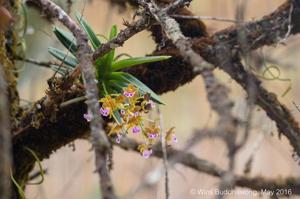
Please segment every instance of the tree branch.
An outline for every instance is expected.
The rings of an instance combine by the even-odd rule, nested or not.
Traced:
[[[234,175],[234,179],[237,186],[242,187],[248,188],[259,191],[266,189],[272,191],[276,191],[276,189],[291,189],[293,194],[300,195],[300,179],[291,177],[286,178],[268,179],[259,176],[255,177],[249,177]],[[168,148],[167,153],[170,160],[176,160],[176,162],[186,166],[196,171],[210,175],[216,177],[222,177],[226,171],[220,168],[214,164],[202,159],[196,157],[194,154],[179,150]],[[137,146],[141,144],[132,139],[124,138],[117,146],[123,149],[133,151],[139,153]],[[162,158],[163,156],[163,152],[160,146],[156,145],[153,149],[153,154],[155,157]]]
[[[0,62],[0,198],[7,199],[9,199],[11,195],[11,187],[10,170],[12,165],[11,162],[11,138],[9,120],[9,113],[7,109],[8,105],[7,94],[7,87],[6,78],[4,72],[4,68],[2,64]]]
[[[300,29],[300,8],[295,5],[293,11],[290,12],[290,7],[292,3],[288,1],[281,6],[273,13],[258,21],[248,23],[240,27],[232,27],[224,30],[216,34],[210,38],[196,39],[193,40],[193,47],[196,52],[202,55],[202,57],[212,64],[219,67],[230,75],[234,79],[248,92],[247,85],[250,79],[255,86],[256,93],[256,104],[262,107],[270,118],[275,121],[280,133],[286,136],[290,142],[295,152],[300,156],[300,131],[298,123],[286,107],[279,102],[275,94],[269,92],[262,87],[257,77],[246,71],[239,61],[238,54],[243,51],[242,46],[239,42],[238,35],[239,30],[244,31],[246,43],[250,45],[248,50],[254,50],[265,45],[277,44],[277,43],[286,38],[290,23],[292,24],[291,34],[299,33]],[[289,14],[291,14],[291,23],[289,20]]]
[[[101,173],[100,171],[102,156],[108,152],[110,144],[109,145],[108,139],[102,128],[102,120],[99,114],[99,109],[100,109],[98,101],[99,96],[98,93],[98,89],[96,81],[95,71],[93,66],[92,55],[92,51],[88,43],[87,36],[83,30],[79,28],[75,22],[61,8],[52,2],[47,0],[33,0],[31,1],[38,5],[39,9],[47,13],[52,17],[57,19],[72,32],[77,41],[78,49],[77,54],[77,58],[79,62],[79,67],[82,72],[84,81],[85,89],[85,93],[87,98],[88,112],[92,114],[92,119],[90,123],[92,143],[95,151],[96,161],[96,168],[101,178]],[[104,195],[107,190],[101,186]],[[116,198],[114,194],[112,194],[112,199]]]

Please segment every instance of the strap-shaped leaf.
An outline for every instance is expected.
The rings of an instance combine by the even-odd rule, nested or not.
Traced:
[[[81,13],[77,12],[76,15],[76,17],[80,25],[87,34],[90,41],[94,49],[96,49],[100,47],[101,43],[96,34],[92,29],[90,26],[83,17]]]
[[[109,84],[111,83],[107,84],[107,90],[109,94],[117,94],[121,92],[120,90],[115,87],[111,84]]]
[[[149,93],[151,97],[152,100],[160,104],[164,104],[160,99],[160,97],[148,87],[143,83],[139,80],[130,74],[123,72],[112,72],[110,75],[110,79],[112,79],[119,80],[120,82],[124,81],[132,84],[136,86],[141,91],[144,93]]]
[[[77,48],[76,40],[72,34],[57,27],[56,28],[55,26],[53,31],[56,36],[61,43],[74,55],[76,56]]]
[[[123,92],[123,88],[127,87],[129,83],[130,82],[126,82],[122,80],[120,81],[121,80],[110,79],[108,82],[109,86],[111,86],[113,88],[119,92],[117,93],[121,93]]]
[[[112,115],[115,120],[119,125],[122,124],[122,119],[120,113],[118,111],[114,111]]]
[[[73,68],[75,68],[78,64],[78,63],[77,59],[73,57],[58,49],[51,47],[48,48],[49,53],[59,60],[68,65],[72,67]]]
[[[55,65],[50,65],[51,69],[59,74],[64,76],[65,75],[66,75],[68,71],[69,70],[64,67],[62,67]]]
[[[100,79],[105,79],[105,78],[111,71],[111,66],[114,58],[115,52],[114,48],[113,50],[112,50],[103,56],[96,59],[97,60],[93,63],[96,65],[97,75]],[[116,37],[117,33],[117,28],[114,24],[114,26],[112,26],[109,37],[109,41],[110,40]]]
[[[106,56],[107,56],[106,59],[106,63],[105,63],[107,68],[108,68],[110,72],[111,70],[111,68],[115,53],[115,49],[111,50]],[[117,35],[117,26],[115,25],[113,25],[110,32],[109,39],[110,40],[114,39]]]
[[[131,67],[137,65],[141,64],[154,62],[161,61],[165,60],[170,58],[172,56],[148,56],[146,57],[140,57],[130,58],[118,61],[113,62],[112,65],[112,71],[117,71],[122,69]]]

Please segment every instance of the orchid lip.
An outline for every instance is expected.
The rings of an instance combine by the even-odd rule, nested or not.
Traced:
[[[139,133],[141,129],[139,126],[135,126],[134,128],[133,126],[132,132],[135,133]]]
[[[150,102],[149,101],[151,108],[155,108],[155,104],[151,99]]]
[[[125,91],[124,90],[123,95],[129,98],[133,97],[135,93],[136,92],[131,92]]]
[[[151,139],[153,139],[157,137],[157,134],[151,133],[147,136]]]
[[[103,116],[107,117],[109,115],[110,111],[110,109],[106,108],[102,108],[101,106],[100,110],[100,114]]]
[[[118,134],[115,140],[116,142],[116,143],[120,144],[121,140],[121,137],[123,137],[119,134]]]
[[[152,149],[148,150],[144,150],[142,155],[143,155],[144,158],[149,158],[150,157],[152,153]]]

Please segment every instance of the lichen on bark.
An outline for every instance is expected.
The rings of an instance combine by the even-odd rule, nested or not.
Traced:
[[[0,56],[1,64],[3,65],[4,69],[5,76],[7,83],[7,92],[10,103],[9,102],[10,121],[12,128],[16,126],[17,124],[17,120],[19,112],[19,96],[17,90],[17,70],[15,65],[13,61],[8,52],[8,47],[11,50],[15,49],[11,47],[14,47],[12,46],[8,46],[7,44],[7,40],[16,39],[11,38],[7,38],[3,33],[1,34],[0,35]]]
[[[17,89],[17,81],[18,73],[16,65],[13,59],[14,55],[16,55],[17,48],[19,41],[17,31],[14,23],[18,21],[19,15],[18,11],[21,3],[19,0],[10,0],[8,1],[4,1],[3,6],[10,12],[14,19],[12,23],[9,25],[5,31],[0,31],[0,61],[4,68],[5,77],[7,82],[7,92],[9,103],[10,120],[10,124],[11,128],[15,128],[17,125],[20,112],[19,101],[19,95]]]
[[[6,93],[8,102],[8,109],[9,115],[7,115],[8,118],[10,129],[14,129],[18,126],[19,117],[21,112],[19,96],[17,89],[17,84],[18,72],[17,67],[14,61],[14,55],[16,55],[17,49],[18,43],[19,45],[18,31],[15,24],[19,19],[18,12],[21,2],[22,1],[16,0],[11,0],[7,1],[3,1],[1,5],[11,14],[13,18],[12,23],[7,26],[5,30],[0,30],[0,63],[2,68],[4,72],[4,78],[6,82],[7,86]],[[12,191],[11,198],[17,198],[16,192]],[[4,151],[0,151],[1,153]]]

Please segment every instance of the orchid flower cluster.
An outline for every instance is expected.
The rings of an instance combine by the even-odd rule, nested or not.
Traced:
[[[113,124],[112,124],[108,135],[114,139],[116,143],[120,143],[123,136],[125,136],[130,133],[137,135],[141,135],[145,141],[144,143],[138,146],[138,150],[139,150],[143,157],[148,158],[153,153],[152,147],[159,139],[161,135],[161,130],[156,121],[151,120],[147,119],[145,115],[151,111],[156,105],[154,101],[152,101],[148,93],[144,94],[140,93],[138,88],[131,84],[130,83],[127,87],[123,88],[123,93],[107,95],[99,100],[101,107],[99,113],[104,117],[113,118],[114,120]],[[176,136],[174,132],[172,127],[165,135],[165,140],[169,145],[172,141],[177,142]],[[88,114],[84,114],[84,118],[88,121],[90,121],[92,117]],[[120,116],[120,118],[116,117]]]
[[[115,56],[115,50],[113,49],[104,55],[97,58],[92,65],[95,67],[97,82],[100,93],[99,94],[102,98],[98,101],[101,105],[99,112],[102,116],[111,119],[114,121],[109,133],[110,137],[114,138],[117,143],[120,143],[123,136],[129,133],[142,135],[145,142],[137,148],[146,159],[152,154],[152,147],[158,138],[162,138],[161,130],[155,121],[148,120],[145,115],[155,107],[155,104],[164,104],[160,99],[158,95],[154,92],[146,85],[131,74],[124,71],[124,70],[138,65],[143,64],[166,60],[172,58],[169,56],[154,56],[132,57],[120,60],[120,56]],[[76,68],[79,63],[77,57],[78,46],[76,40],[71,33],[62,29],[55,27],[53,31],[55,35],[60,42],[69,52],[65,52],[57,48],[49,47],[48,52],[61,62],[65,66],[52,64],[51,67],[55,72],[63,76],[67,75]],[[77,13],[76,18],[78,23],[88,36],[89,43],[94,51],[100,48],[103,44],[98,35],[83,17],[81,13]],[[110,41],[117,37],[118,32],[116,26],[112,26],[109,34],[106,40]],[[172,129],[166,133],[165,138],[167,142],[173,141],[177,141]],[[92,114],[86,113],[83,117],[88,121],[92,121]],[[79,79],[83,84],[83,78]]]

